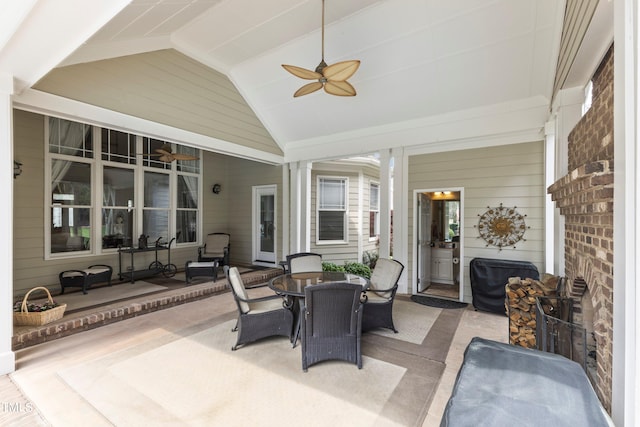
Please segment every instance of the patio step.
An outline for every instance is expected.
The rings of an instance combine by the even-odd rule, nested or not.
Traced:
[[[12,350],[18,350],[95,328],[149,313],[217,295],[229,291],[229,286],[225,278],[214,282],[202,283],[148,295],[143,295],[113,304],[65,315],[62,319],[42,326],[24,327],[14,327],[14,335],[12,339]],[[273,268],[242,273],[241,275],[247,287],[253,286],[266,282],[272,278],[282,274],[282,270]]]

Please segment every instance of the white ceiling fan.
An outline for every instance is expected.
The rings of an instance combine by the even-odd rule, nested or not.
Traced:
[[[356,89],[347,81],[357,70],[360,64],[360,60],[349,60],[336,63],[332,65],[327,65],[324,58],[324,32],[325,0],[322,0],[322,54],[321,61],[314,71],[291,65],[282,65],[283,68],[298,77],[307,80],[318,80],[304,85],[294,93],[294,98],[312,93],[324,87],[325,92],[338,96],[356,96]]]

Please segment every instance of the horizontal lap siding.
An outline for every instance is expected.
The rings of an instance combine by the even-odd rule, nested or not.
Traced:
[[[221,192],[227,194],[226,208],[231,239],[231,257],[232,263],[249,263],[253,262],[252,245],[252,239],[254,234],[252,222],[253,197],[252,192],[253,186],[264,185],[277,185],[275,205],[277,210],[276,227],[276,237],[277,241],[276,254],[276,260],[283,259],[282,248],[282,166],[265,164],[237,158],[226,158],[228,170],[228,179]],[[216,197],[212,193],[207,196]]]
[[[36,85],[36,89],[101,107],[238,144],[278,155],[282,152],[260,121],[227,77],[172,49],[168,49],[57,68],[51,71]]]
[[[408,180],[408,196],[410,200],[408,218],[409,236],[409,247],[413,249],[415,232],[414,228],[413,191],[417,189],[448,189],[460,187],[464,188],[464,210],[461,214],[463,220],[464,240],[463,244],[465,257],[463,261],[465,290],[465,300],[471,302],[471,292],[469,274],[469,262],[476,257],[533,261],[541,273],[545,271],[544,260],[544,204],[545,196],[544,173],[544,151],[542,142],[527,143],[452,152],[418,155],[409,157]],[[516,207],[519,213],[526,216],[525,221],[528,228],[524,235],[525,241],[518,242],[515,249],[508,247],[501,251],[495,246],[486,247],[486,243],[479,235],[477,227],[479,216],[485,212],[488,206],[497,207],[501,203],[506,207]],[[412,289],[415,273],[414,259],[408,261],[410,274],[408,289]]]

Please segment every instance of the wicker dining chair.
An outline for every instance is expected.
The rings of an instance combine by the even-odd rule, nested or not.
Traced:
[[[314,272],[322,271],[322,255],[315,253],[304,252],[287,255],[287,264],[289,273]]]
[[[231,349],[236,350],[239,346],[271,336],[287,336],[291,342],[293,329],[293,314],[291,310],[284,307],[282,296],[274,295],[256,298],[249,298],[238,269],[234,267],[224,266],[224,272],[230,285],[239,313],[236,326],[233,330],[238,332],[236,344]]]
[[[362,369],[361,339],[362,305],[360,301],[363,286],[346,283],[331,283],[329,284],[312,285],[305,288],[305,298],[301,313],[302,319],[302,367],[305,373],[310,365],[326,360],[343,360],[357,364],[358,368]]]
[[[397,333],[393,320],[393,305],[398,285],[398,281],[405,266],[398,261],[381,257],[377,262],[370,279],[370,285],[365,294],[363,309],[363,316],[362,327],[363,331],[367,331],[377,328],[387,328],[392,330]]]

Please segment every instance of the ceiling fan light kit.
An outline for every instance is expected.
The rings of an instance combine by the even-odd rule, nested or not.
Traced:
[[[304,85],[294,93],[294,98],[312,93],[322,88],[329,94],[339,96],[356,96],[356,90],[347,80],[356,72],[360,65],[360,60],[352,60],[342,61],[331,65],[327,65],[324,58],[324,6],[325,0],[322,0],[322,44],[321,61],[314,71],[291,65],[282,65],[283,68],[297,77],[307,80],[318,80]]]

